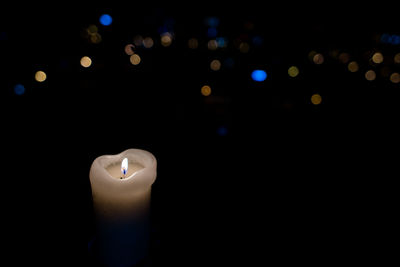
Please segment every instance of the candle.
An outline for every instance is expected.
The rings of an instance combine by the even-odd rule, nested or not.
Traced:
[[[97,234],[98,254],[105,265],[110,266],[132,266],[145,258],[148,252],[149,238],[149,214],[151,194],[151,187],[156,178],[156,169],[157,163],[155,157],[149,152],[138,149],[128,149],[117,155],[106,155],[96,158],[93,162],[90,169],[90,180],[92,192],[94,210],[96,218]]]

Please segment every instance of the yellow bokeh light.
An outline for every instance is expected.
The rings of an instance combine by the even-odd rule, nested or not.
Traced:
[[[154,43],[153,39],[151,37],[148,37],[144,38],[143,42],[143,46],[146,48],[150,48],[153,47]]]
[[[390,81],[393,83],[399,83],[400,81],[400,74],[396,72],[394,73],[392,73],[390,77]]]
[[[311,103],[315,105],[319,105],[322,101],[322,98],[320,94],[316,93],[317,94],[313,94],[311,97]]]
[[[349,63],[347,67],[350,72],[357,72],[359,70],[359,66],[357,62],[355,61],[353,61]]]
[[[197,49],[199,44],[198,45],[198,40],[196,38],[192,38],[188,40],[188,47],[191,49]]]
[[[211,50],[216,50],[218,48],[218,44],[216,40],[209,40],[207,44],[208,49]]]
[[[172,43],[172,38],[171,34],[167,33],[166,33],[162,35],[161,38],[161,42],[162,46],[167,47],[171,45]]]
[[[311,61],[313,61],[314,56],[318,53],[317,52],[313,50],[309,52],[308,55],[308,59]]]
[[[46,80],[47,76],[45,72],[41,71],[37,71],[35,74],[35,80],[39,82],[42,82]]]
[[[134,54],[130,56],[130,62],[134,65],[138,65],[141,61],[141,59],[139,55],[138,54]]]
[[[218,60],[217,59],[213,60],[210,64],[210,68],[214,71],[216,71],[220,70],[221,66],[221,62]]]
[[[90,37],[90,41],[95,44],[97,44],[101,42],[102,40],[102,38],[100,34],[98,33],[93,33],[95,34],[91,34]]]
[[[377,53],[374,53],[372,57],[372,61],[377,64],[379,64],[383,62],[383,57],[382,53],[379,52],[375,52]]]
[[[294,77],[298,76],[299,72],[299,71],[298,67],[294,66],[291,66],[290,68],[289,66],[288,73],[289,76],[294,78]]]
[[[394,62],[398,64],[400,64],[400,53],[397,53],[394,57]]]
[[[92,63],[92,61],[90,57],[86,56],[85,56],[81,58],[80,62],[81,66],[85,67],[86,68],[90,67]]]
[[[143,43],[143,39],[144,40],[142,36],[140,35],[136,35],[135,37],[134,35],[133,42],[136,47],[140,47]]]
[[[368,81],[372,81],[376,79],[376,75],[375,71],[371,70],[369,70],[365,73],[365,77]]]
[[[204,96],[208,96],[211,95],[211,87],[207,85],[203,85],[205,86],[202,86],[201,90],[201,94]]]
[[[90,25],[87,29],[88,34],[93,35],[91,34],[96,34],[98,31],[98,27],[95,25]]]
[[[345,64],[349,62],[350,58],[350,55],[348,53],[344,52],[340,54],[338,58],[340,62]]]
[[[313,62],[318,65],[322,64],[324,61],[324,56],[322,54],[318,53],[316,53],[313,57]]]

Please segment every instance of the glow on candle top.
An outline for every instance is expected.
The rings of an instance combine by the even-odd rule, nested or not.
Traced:
[[[134,162],[129,162],[128,164],[128,158],[124,158],[121,164],[115,163],[110,165],[106,167],[107,172],[113,177],[117,179],[126,179],[130,177],[136,172],[144,168],[144,166],[138,163]],[[128,167],[129,164],[129,169]]]

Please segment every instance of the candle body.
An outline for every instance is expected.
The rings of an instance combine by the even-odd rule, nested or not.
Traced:
[[[117,266],[119,267],[132,266],[144,258],[148,254],[149,236],[149,229],[150,225],[149,218],[151,194],[151,186],[154,182],[156,178],[156,159],[152,154],[146,151],[137,149],[129,149],[117,155],[109,155],[98,157],[92,164],[89,175],[92,189],[93,203],[96,219],[97,233],[99,254],[103,263],[108,266]],[[128,158],[129,166],[126,178],[121,179],[121,162],[123,158]]]

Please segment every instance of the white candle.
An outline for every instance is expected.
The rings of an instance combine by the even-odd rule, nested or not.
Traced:
[[[107,155],[101,156],[95,159],[90,169],[90,180],[92,192],[94,209],[96,217],[99,254],[103,262],[108,266],[132,266],[144,258],[145,258],[148,252],[149,238],[149,214],[151,194],[151,187],[156,178],[156,169],[157,163],[155,157],[149,152],[138,149],[128,149],[117,155]]]

